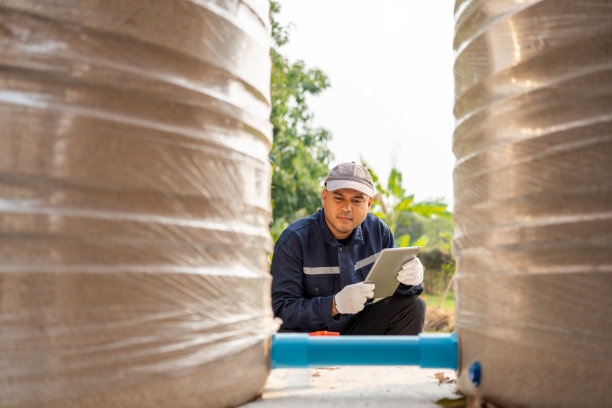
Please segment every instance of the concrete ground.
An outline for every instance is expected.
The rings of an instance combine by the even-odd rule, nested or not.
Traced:
[[[409,366],[344,366],[338,367],[299,369],[273,369],[267,382],[262,398],[240,406],[245,408],[288,407],[292,408],[313,407],[339,407],[356,408],[363,407],[406,408],[439,407],[435,402],[443,398],[455,399],[459,397],[455,392],[456,371],[447,369],[425,369]]]

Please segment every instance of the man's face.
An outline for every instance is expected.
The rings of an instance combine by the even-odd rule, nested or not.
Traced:
[[[322,201],[326,223],[328,227],[336,239],[344,239],[350,236],[353,230],[363,222],[372,204],[373,198],[353,189],[342,189],[331,192],[323,190],[322,194]]]

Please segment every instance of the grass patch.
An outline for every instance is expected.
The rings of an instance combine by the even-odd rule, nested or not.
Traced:
[[[442,295],[422,294],[422,297],[426,302],[428,308],[436,308],[439,306]],[[453,292],[449,292],[446,297],[442,305],[442,309],[449,312],[454,313],[455,309],[455,298]]]
[[[446,333],[454,331],[454,324],[455,304],[454,293],[449,292],[446,297],[440,308],[439,307],[442,296],[428,294],[422,295],[427,305],[427,311],[423,331],[427,333],[430,332],[446,332]]]

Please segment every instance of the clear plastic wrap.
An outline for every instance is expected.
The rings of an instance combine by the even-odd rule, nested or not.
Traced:
[[[252,399],[263,387],[268,373],[267,340],[276,328],[270,305],[268,259],[272,244],[268,228],[270,213],[270,170],[268,156],[271,140],[269,81],[270,77],[268,1],[44,1],[4,0],[0,2],[0,288],[0,406],[230,406]]]
[[[612,9],[610,1],[495,1],[459,0],[456,4],[455,60],[456,124],[453,149],[456,156],[454,212],[456,227],[453,249],[457,262],[456,290],[457,294],[456,325],[460,341],[459,386],[463,391],[504,406],[570,407],[608,405],[608,385],[612,380],[612,156]],[[469,379],[469,368],[476,360],[482,365],[482,381],[477,388]]]

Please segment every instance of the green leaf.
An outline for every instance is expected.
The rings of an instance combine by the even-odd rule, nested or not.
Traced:
[[[371,213],[384,220],[385,216],[385,214],[384,213],[371,211]]]
[[[411,206],[414,200],[414,195],[410,195],[402,200],[396,207],[396,211],[409,211],[411,210]]]
[[[388,181],[388,190],[390,194],[397,198],[403,198],[405,191],[402,187],[402,174],[394,167],[391,171]]]
[[[435,400],[436,405],[438,405],[445,408],[466,408],[468,407],[467,403],[467,399],[464,395],[462,397],[454,399],[448,398],[443,398],[436,401]]]
[[[427,237],[421,236],[417,241],[412,244],[412,246],[418,246],[423,247],[427,245],[428,241]]]
[[[411,206],[410,209],[413,212],[425,217],[430,217],[434,215],[440,216],[444,216],[448,213],[446,204],[437,203],[421,202],[423,203],[418,203]]]
[[[396,239],[396,243],[398,247],[406,247],[410,246],[410,236],[409,234],[405,234]]]

